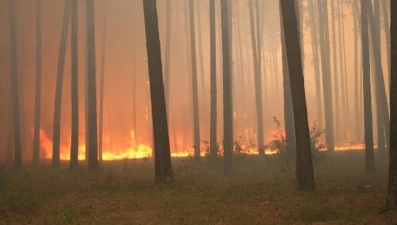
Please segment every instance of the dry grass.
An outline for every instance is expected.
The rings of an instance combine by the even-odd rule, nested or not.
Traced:
[[[377,171],[373,173],[364,173],[364,152],[339,152],[332,155],[325,154],[317,157],[315,165],[317,191],[310,193],[303,193],[295,190],[294,175],[289,171],[294,171],[293,166],[275,156],[260,159],[253,156],[235,156],[233,176],[222,177],[222,165],[204,159],[197,165],[189,159],[173,159],[176,181],[166,185],[153,185],[153,160],[130,160],[102,163],[100,171],[96,173],[87,172],[84,165],[76,171],[69,171],[65,162],[65,169],[51,170],[46,162],[39,168],[26,168],[20,171],[4,168],[0,170],[0,224],[159,224],[374,224],[397,224],[397,215],[394,211],[382,215],[378,213],[385,200],[385,193],[387,182],[387,160],[377,155]]]

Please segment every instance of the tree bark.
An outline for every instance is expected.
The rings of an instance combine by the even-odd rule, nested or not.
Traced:
[[[290,82],[294,117],[295,133],[297,153],[296,170],[296,174],[298,182],[298,189],[304,191],[313,191],[315,188],[312,159],[311,156],[311,147],[307,112],[305,92],[303,70],[301,55],[301,51],[295,5],[294,1],[288,0],[280,0],[284,30],[284,34],[288,61],[288,66],[290,73]]]
[[[41,83],[42,77],[41,79],[42,69],[42,52],[41,29],[41,0],[36,0],[36,68],[35,101],[34,125],[33,146],[32,165],[37,166],[39,165],[40,157],[40,134],[41,112]]]
[[[152,109],[152,111],[155,158],[155,183],[163,183],[173,179],[171,164],[171,159],[167,119],[167,113],[162,69],[161,52],[158,23],[156,0],[143,0],[146,39],[147,53],[148,57],[149,79]]]
[[[78,155],[79,135],[79,131],[78,120],[79,122],[78,113],[78,53],[78,0],[71,0],[71,65],[71,102],[72,110],[71,115],[72,119],[71,136],[70,159],[70,169],[75,169],[78,165]]]
[[[319,0],[318,5],[319,11],[320,37],[321,49],[320,47],[321,55],[322,72],[323,80],[324,103],[326,134],[326,139],[327,151],[334,152],[335,148],[334,135],[333,114],[332,89],[331,79],[330,58],[329,54],[330,50],[329,36],[328,21],[328,8],[326,0]]]
[[[97,107],[96,100],[97,102],[96,85],[96,64],[95,41],[95,28],[94,5],[94,0],[87,0],[87,50],[88,82],[88,114],[89,146],[88,153],[89,151],[88,164],[88,171],[98,171],[98,146],[97,123]]]
[[[192,80],[192,84],[193,118],[193,124],[194,152],[194,156],[195,160],[200,160],[200,127],[199,118],[198,95],[197,72],[196,48],[195,28],[194,11],[194,7],[193,0],[189,0],[189,5],[190,39],[191,50]]]
[[[396,137],[397,133],[397,72],[397,9],[397,1],[393,0],[390,0],[391,12],[391,25],[390,29],[391,53],[390,90],[390,128],[391,136],[395,138],[390,139],[390,152],[389,150],[390,155],[389,174],[387,194],[386,198],[386,202],[384,210],[388,209],[393,210],[397,209],[397,141]]]
[[[369,0],[361,0],[361,17],[362,47],[363,73],[364,107],[364,116],[365,138],[365,165],[367,171],[372,171],[375,169],[374,156],[373,135],[372,124],[371,91],[370,71],[369,50],[369,43],[368,22],[367,11],[368,7],[367,4]]]
[[[105,0],[105,5],[104,9],[105,11],[104,20],[104,24],[102,40],[102,52],[101,65],[100,84],[100,88],[99,93],[100,91],[99,112],[99,132],[98,149],[99,161],[102,161],[103,149],[103,117],[104,97],[104,83],[105,69],[106,49],[107,33],[108,7],[108,0]]]
[[[69,25],[70,11],[70,0],[66,0],[65,2],[63,19],[61,35],[59,52],[58,59],[58,64],[56,84],[56,88],[54,108],[53,137],[52,167],[57,169],[60,165],[60,142],[61,120],[61,109],[62,101],[63,83],[64,69],[66,50],[67,38],[67,34]]]
[[[257,127],[257,140],[258,154],[263,155],[264,153],[264,140],[263,119],[262,84],[260,60],[259,58],[260,52],[260,48],[259,43],[255,34],[258,30],[255,32],[254,16],[253,7],[253,0],[249,0],[250,27],[251,31],[251,39],[253,59],[254,74],[255,86],[255,97],[256,105]]]
[[[210,152],[211,156],[215,156],[218,154],[217,133],[217,92],[216,59],[216,34],[215,23],[216,19],[215,14],[215,0],[209,0],[210,7],[210,11],[209,15],[210,19],[210,85],[211,91],[210,114]]]
[[[339,98],[339,87],[338,72],[337,47],[336,38],[337,38],[336,34],[336,30],[335,19],[336,21],[337,17],[335,14],[335,7],[334,0],[331,0],[331,10],[332,30],[332,44],[333,50],[332,54],[333,58],[333,66],[334,86],[334,90],[335,98],[334,96],[335,104],[335,127],[336,125],[335,139],[336,143],[341,141],[340,136],[341,131],[340,128],[340,112],[339,105],[340,107]]]
[[[228,5],[228,0],[221,0],[221,17],[222,39],[222,52],[223,74],[223,99],[224,121],[223,134],[224,132],[224,175],[229,175],[232,171],[232,165],[233,143],[233,120],[232,97],[232,82],[230,62],[230,35],[229,37],[230,30],[229,9],[231,9]]]

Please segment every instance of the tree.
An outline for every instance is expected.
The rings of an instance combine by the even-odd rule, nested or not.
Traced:
[[[391,59],[390,82],[391,80],[390,89],[390,132],[391,136],[390,143],[389,151],[390,155],[389,174],[387,194],[386,199],[386,203],[383,210],[393,210],[397,209],[397,139],[395,138],[397,134],[397,74],[397,9],[397,1],[393,0],[390,0],[391,22],[390,31],[391,51]]]
[[[263,116],[262,93],[262,89],[261,66],[261,49],[260,45],[259,36],[254,33],[259,33],[258,26],[256,32],[255,29],[254,21],[253,4],[253,0],[249,0],[249,6],[251,38],[252,51],[253,57],[254,69],[255,91],[256,112],[257,118],[257,134],[258,154],[264,154],[264,142],[263,137],[264,139],[263,122]],[[259,18],[256,22],[259,23]],[[259,17],[259,15],[256,16]]]
[[[284,109],[284,113],[286,144],[286,149],[287,159],[291,160],[296,158],[296,142],[295,137],[293,111],[291,91],[290,82],[290,78],[288,65],[287,50],[285,44],[284,29],[282,17],[281,7],[279,12],[280,16],[280,30],[282,54],[283,80],[283,87]]]
[[[70,159],[70,168],[72,169],[78,167],[78,147],[79,143],[78,136],[79,138],[78,113],[78,36],[78,0],[71,0],[71,109],[72,124],[71,131],[71,136]]]
[[[52,162],[52,167],[57,169],[60,165],[60,146],[61,114],[61,106],[63,86],[64,67],[65,61],[66,49],[67,37],[67,33],[69,24],[70,12],[70,0],[65,0],[64,12],[62,26],[60,42],[60,47],[58,57],[58,63],[56,83],[55,100],[54,107],[53,130],[53,139]]]
[[[88,75],[87,73],[88,79],[88,117],[89,142],[89,146],[88,153],[89,151],[88,162],[88,170],[93,171],[98,170],[98,150],[97,127],[97,108],[96,99],[97,101],[96,92],[96,73],[95,34],[95,28],[94,5],[94,0],[87,0],[87,57]]]
[[[165,100],[165,95],[163,79],[160,42],[159,33],[157,11],[156,0],[143,0],[146,41],[148,59],[149,77],[152,111],[153,129],[155,160],[155,183],[163,183],[173,179],[171,164],[171,159],[167,119],[167,112]]]
[[[10,35],[11,59],[11,81],[12,107],[13,125],[14,147],[14,167],[19,170],[22,166],[22,156],[20,126],[20,115],[19,94],[18,81],[17,48],[16,26],[15,17],[15,0],[9,0],[9,13]]]
[[[98,147],[99,161],[102,161],[103,145],[103,121],[104,93],[104,85],[105,65],[106,48],[107,34],[107,28],[108,8],[108,2],[109,1],[105,0],[105,5],[104,9],[105,11],[104,20],[104,24],[102,40],[102,52],[101,65],[100,84],[100,88],[99,93],[100,91],[99,116],[99,134]]]
[[[218,151],[217,140],[217,96],[216,73],[216,42],[215,19],[215,0],[209,0],[210,8],[210,15],[209,13],[210,21],[210,86],[211,92],[210,115],[210,153],[212,156],[216,156]]]
[[[313,169],[311,154],[311,148],[308,121],[303,73],[303,69],[301,57],[301,48],[299,38],[298,25],[294,1],[286,0],[280,0],[284,30],[284,35],[288,62],[288,66],[290,73],[290,84],[294,117],[295,133],[297,154],[296,169],[296,174],[298,181],[298,189],[304,191],[311,191],[315,189]]]
[[[370,171],[374,170],[374,160],[373,137],[372,121],[371,94],[370,67],[369,58],[369,38],[368,27],[367,6],[368,0],[361,0],[361,24],[362,30],[361,28],[362,36],[362,54],[363,76],[364,114],[365,143],[366,161],[365,159],[366,165],[366,170]]]
[[[231,70],[230,63],[230,38],[229,31],[230,27],[229,18],[229,11],[228,0],[221,0],[221,18],[222,40],[222,52],[223,74],[223,100],[224,122],[223,132],[224,134],[224,175],[229,175],[232,171],[232,165],[233,143],[233,120],[232,97],[232,80],[230,70]]]
[[[326,135],[327,151],[332,152],[335,150],[334,137],[334,130],[332,94],[331,74],[330,63],[330,54],[329,56],[330,48],[329,38],[328,17],[328,6],[326,0],[318,0],[319,23],[320,41],[320,46],[323,84],[324,100],[323,102],[324,104],[325,119]]]
[[[194,7],[193,0],[189,0],[189,10],[190,34],[191,56],[192,81],[193,113],[193,126],[194,132],[193,136],[194,140],[194,157],[197,161],[200,157],[200,127],[199,118],[198,95],[197,72],[196,50],[195,35]]]
[[[42,65],[41,61],[42,57],[41,58],[42,53],[41,40],[41,0],[36,0],[36,68],[35,101],[34,124],[33,150],[32,165],[36,166],[39,164],[40,152],[40,132],[41,110],[41,81]]]

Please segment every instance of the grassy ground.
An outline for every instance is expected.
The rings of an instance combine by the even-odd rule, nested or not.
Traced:
[[[394,211],[382,215],[378,213],[385,200],[385,193],[387,182],[387,160],[377,155],[377,172],[364,173],[364,152],[339,152],[332,155],[317,156],[315,161],[316,191],[312,193],[303,193],[295,190],[294,165],[286,163],[277,156],[258,158],[254,156],[240,156],[234,158],[234,173],[228,177],[223,177],[221,161],[217,164],[204,159],[198,164],[193,163],[190,158],[172,160],[176,181],[170,184],[164,185],[153,185],[153,160],[127,160],[115,162],[103,162],[98,173],[88,173],[84,164],[77,171],[68,171],[66,161],[63,169],[52,170],[47,162],[39,168],[28,168],[18,171],[0,167],[0,224],[146,224],[313,224],[397,224],[397,215]]]

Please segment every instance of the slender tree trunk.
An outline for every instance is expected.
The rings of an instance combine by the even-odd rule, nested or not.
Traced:
[[[221,16],[222,38],[222,51],[223,73],[223,99],[224,121],[224,125],[223,129],[224,137],[224,175],[229,175],[232,171],[232,165],[233,143],[233,120],[232,97],[232,83],[230,61],[230,35],[229,37],[230,30],[229,9],[231,9],[228,5],[228,0],[221,0]]]
[[[40,157],[40,132],[41,110],[41,82],[42,66],[41,57],[42,53],[41,30],[41,0],[36,0],[36,79],[35,92],[36,90],[35,97],[35,106],[34,127],[33,150],[32,161],[32,165],[36,166],[39,165]]]
[[[311,30],[312,47],[313,59],[313,63],[315,75],[315,81],[316,99],[317,115],[318,125],[321,130],[323,126],[323,124],[322,117],[323,119],[322,106],[321,108],[322,103],[321,96],[322,98],[321,85],[320,67],[319,52],[319,47],[317,33],[318,35],[318,19],[315,12],[313,0],[309,0],[308,5],[309,3],[309,7]]]
[[[328,23],[328,8],[326,0],[318,0],[320,32],[321,52],[321,58],[323,82],[324,100],[324,105],[326,128],[326,133],[327,151],[332,152],[335,150],[334,135],[333,114],[332,89],[331,79],[330,60],[329,52],[330,52],[329,34]]]
[[[133,24],[133,28],[134,32],[133,37],[133,78],[132,95],[133,101],[132,99],[133,109],[133,126],[134,136],[136,143],[138,143],[138,139],[137,120],[137,108],[136,104],[137,100],[137,84],[136,86],[137,78],[137,67],[136,58],[137,60],[136,47],[137,43],[136,42],[136,31],[135,33],[136,27],[136,23],[135,18],[132,22]],[[134,0],[133,2],[133,12],[134,16],[136,12],[136,5]]]
[[[358,1],[360,0],[353,0],[352,6],[353,10],[354,32],[354,105],[355,111],[354,109],[355,115],[355,139],[357,143],[361,143],[361,133],[360,124],[362,123],[360,119],[359,100],[359,76],[360,76],[358,72],[358,30],[359,30],[357,17],[358,17],[356,10],[356,7],[358,7]]]
[[[105,72],[106,50],[107,32],[108,6],[108,0],[105,0],[105,5],[104,9],[105,11],[104,20],[104,24],[102,40],[102,52],[101,65],[100,84],[100,88],[99,93],[100,91],[99,120],[99,132],[98,149],[99,161],[102,161],[103,149],[103,113],[104,97],[105,93],[104,92],[104,80]]]
[[[391,50],[390,43],[390,29],[389,16],[387,6],[387,0],[380,0],[379,3],[379,4],[383,4],[382,5],[383,23],[385,34],[387,50],[387,62],[388,67],[389,77],[390,79],[390,70],[391,66],[390,57],[390,48]],[[390,81],[389,79],[389,83],[390,85]]]
[[[371,44],[374,55],[376,74],[375,72],[376,80],[375,86],[377,98],[377,107],[379,107],[378,111],[381,116],[380,119],[384,118],[383,119],[383,126],[382,131],[386,136],[387,143],[389,143],[390,138],[389,113],[386,94],[385,85],[382,66],[381,59],[382,59],[381,55],[380,46],[380,30],[379,23],[375,21],[372,4],[370,0],[368,3],[368,9],[367,14],[370,27],[371,35]]]
[[[197,16],[198,20],[197,20],[198,40],[198,51],[199,59],[200,75],[200,79],[201,89],[200,87],[201,93],[201,111],[202,115],[206,114],[206,106],[207,106],[205,86],[205,75],[204,60],[203,53],[202,28],[201,23],[202,19],[201,14],[201,2],[203,1],[197,1]],[[207,130],[207,126],[203,126],[205,127],[200,130],[202,131]],[[200,135],[201,138],[204,135]],[[204,123],[205,125],[208,123]]]
[[[292,101],[290,82],[290,78],[288,64],[287,52],[284,33],[283,18],[282,19],[281,5],[280,7],[280,29],[282,57],[283,77],[283,86],[284,108],[285,134],[286,138],[286,152],[288,160],[292,160],[296,159],[296,143],[294,125],[294,119]]]
[[[200,126],[199,119],[198,96],[198,92],[197,71],[196,48],[196,44],[195,31],[194,8],[193,0],[189,0],[189,10],[190,20],[189,18],[190,26],[190,39],[191,49],[192,81],[193,113],[193,122],[194,136],[193,134],[194,140],[194,156],[195,160],[199,160],[200,158]]]
[[[335,14],[335,7],[334,0],[331,0],[331,10],[332,30],[332,40],[333,54],[332,52],[333,58],[333,73],[334,79],[335,109],[335,127],[336,125],[335,139],[336,143],[341,141],[340,136],[341,131],[340,128],[340,112],[339,105],[340,107],[339,98],[339,87],[338,74],[338,70],[337,47],[336,38],[337,38],[336,34],[336,30],[335,19],[336,21],[337,17]]]
[[[211,90],[210,117],[210,152],[212,156],[216,156],[218,152],[217,135],[217,84],[216,79],[217,81],[216,70],[216,34],[215,23],[216,19],[215,14],[215,0],[209,0],[210,7],[210,11],[209,15],[210,19],[210,86]]]
[[[259,56],[260,54],[260,46],[258,46],[259,42],[256,40],[257,36],[255,35],[255,31],[253,5],[253,0],[249,0],[250,27],[251,29],[251,39],[253,59],[254,72],[255,88],[256,111],[257,119],[257,135],[258,153],[263,156],[264,152],[264,142],[263,119],[262,86],[261,69]]]
[[[391,12],[391,25],[390,29],[391,53],[391,58],[390,95],[390,130],[392,137],[396,137],[397,133],[397,69],[397,7],[397,1],[393,0],[390,0]],[[389,144],[390,142],[390,155],[389,174],[387,194],[386,198],[386,202],[384,210],[397,210],[397,138],[391,138]]]
[[[304,191],[311,191],[315,189],[312,159],[311,156],[311,147],[307,112],[304,81],[303,70],[301,55],[301,48],[299,40],[298,24],[296,16],[295,5],[294,1],[288,0],[280,0],[284,30],[284,34],[288,61],[288,66],[290,73],[290,84],[294,117],[296,144],[297,150],[296,173],[298,184],[298,189]]]
[[[88,77],[88,113],[89,117],[88,120],[89,140],[89,144],[88,171],[94,171],[98,170],[98,152],[97,117],[97,107],[96,100],[97,102],[96,85],[96,64],[95,41],[95,28],[94,5],[94,0],[87,0],[87,55]]]
[[[66,0],[65,3],[63,19],[61,35],[59,52],[58,59],[58,64],[56,84],[56,88],[54,108],[53,137],[52,167],[57,169],[60,165],[60,142],[61,120],[61,109],[62,101],[63,83],[64,69],[66,50],[67,39],[70,15],[70,0]]]
[[[369,55],[369,40],[368,23],[367,10],[368,8],[367,3],[371,0],[361,0],[361,22],[362,42],[363,78],[364,100],[364,116],[365,138],[365,148],[366,156],[365,165],[367,171],[373,171],[375,168],[374,157],[373,140],[372,119],[371,96],[370,66]]]
[[[72,110],[71,115],[72,119],[71,136],[70,163],[70,169],[75,169],[78,165],[78,147],[79,143],[78,137],[79,139],[78,114],[78,4],[77,0],[71,0],[71,60],[71,69],[72,73],[71,74],[71,102]]]
[[[164,86],[163,79],[160,42],[158,24],[156,0],[143,0],[146,41],[148,59],[149,79],[152,109],[153,129],[154,140],[155,160],[155,183],[163,183],[173,179],[171,164],[171,158],[169,140],[167,120],[167,111],[166,107]]]

